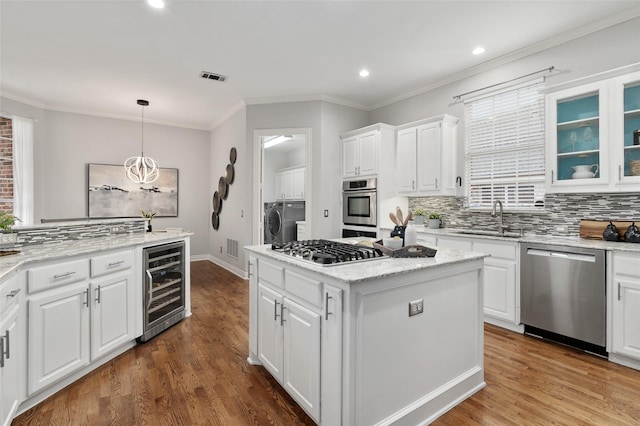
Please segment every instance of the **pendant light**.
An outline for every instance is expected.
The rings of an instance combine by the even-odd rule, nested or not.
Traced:
[[[126,160],[124,164],[127,178],[134,183],[151,183],[158,179],[159,175],[159,168],[157,162],[151,158],[144,156],[144,107],[149,105],[148,101],[139,99],[136,103],[142,107],[142,131],[141,156],[131,157]]]

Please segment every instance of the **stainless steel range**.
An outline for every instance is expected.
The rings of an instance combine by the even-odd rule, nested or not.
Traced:
[[[272,243],[272,250],[276,252],[326,266],[340,265],[345,263],[378,259],[385,256],[382,251],[376,248],[320,239],[321,240],[313,240],[295,241],[283,244]]]

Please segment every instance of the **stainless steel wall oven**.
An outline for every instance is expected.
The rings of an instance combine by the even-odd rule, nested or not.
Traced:
[[[183,319],[185,315],[185,263],[184,255],[185,251],[184,242],[172,243],[149,247],[143,249],[144,289],[144,332],[138,341],[146,341],[150,339]]]
[[[377,227],[377,179],[373,178],[372,179],[348,181],[343,182],[343,225],[357,225]]]

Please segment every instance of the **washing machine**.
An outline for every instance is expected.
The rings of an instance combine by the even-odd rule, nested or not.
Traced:
[[[283,214],[284,202],[270,202],[264,204],[264,244],[279,243],[283,243]]]

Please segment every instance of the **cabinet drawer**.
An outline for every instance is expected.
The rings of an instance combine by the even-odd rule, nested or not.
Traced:
[[[303,301],[308,302],[317,307],[322,308],[322,283],[308,278],[302,275],[287,270],[285,273],[285,289],[288,295],[294,296]]]
[[[624,275],[629,276],[636,277],[640,278],[640,271],[638,268],[638,264],[640,260],[640,253],[614,252],[613,255],[613,268],[614,274],[619,275]]]
[[[516,260],[516,245],[510,244],[503,244],[480,242],[473,242],[473,251],[476,252],[491,254],[490,255],[495,258],[500,258],[510,260]]]
[[[28,292],[32,293],[84,280],[89,277],[90,268],[88,259],[80,259],[80,260],[64,262],[38,267],[31,268],[28,272]]]
[[[284,270],[283,268],[270,263],[266,261],[260,260],[258,267],[258,273],[259,281],[268,283],[277,287],[282,288],[284,287]]]
[[[132,268],[134,261],[134,255],[133,250],[129,250],[125,251],[120,251],[100,256],[92,257],[90,261],[91,273],[91,277],[95,277]]]

